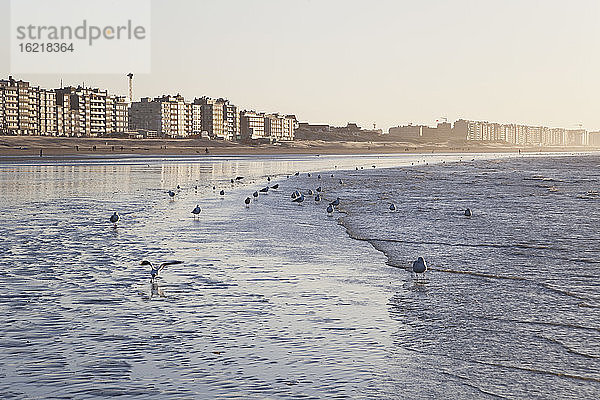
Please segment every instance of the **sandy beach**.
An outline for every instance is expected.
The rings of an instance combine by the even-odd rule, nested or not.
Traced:
[[[40,157],[40,149],[45,157],[53,156],[75,158],[85,158],[91,155],[110,158],[124,155],[248,155],[309,154],[382,154],[421,153],[446,153],[519,152],[587,151],[598,150],[587,147],[568,148],[560,147],[513,147],[506,144],[490,143],[479,144],[463,142],[459,143],[418,143],[377,141],[369,142],[303,140],[273,144],[250,145],[239,143],[200,139],[130,139],[108,138],[73,138],[38,136],[0,136],[0,156],[6,159],[36,156]]]

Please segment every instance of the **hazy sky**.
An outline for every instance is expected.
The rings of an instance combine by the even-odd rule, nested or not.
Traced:
[[[194,96],[226,97],[243,108],[296,114],[299,120],[317,123],[345,124],[349,120],[370,128],[374,122],[382,129],[409,122],[432,124],[443,115],[452,121],[460,117],[501,122],[514,122],[571,128],[581,122],[589,130],[600,129],[600,1],[596,0],[420,0],[334,0],[242,0],[214,1],[154,0],[152,4],[152,73],[134,77],[134,97],[180,93],[191,100]],[[64,75],[65,84],[85,83],[125,95],[128,91],[124,70],[122,75]],[[0,25],[4,31],[0,44],[0,77],[9,76],[8,43],[8,0],[0,0]],[[60,75],[15,75],[47,87],[58,87]]]

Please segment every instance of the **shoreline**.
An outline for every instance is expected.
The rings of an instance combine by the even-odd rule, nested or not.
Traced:
[[[591,152],[600,150],[592,147],[516,147],[495,143],[469,143],[445,144],[394,142],[338,142],[315,140],[301,140],[276,144],[249,145],[240,143],[201,139],[130,139],[108,138],[70,138],[39,136],[0,136],[0,162],[29,161],[36,159],[117,159],[127,157],[152,156],[200,156],[287,155],[346,155],[405,154],[466,153],[518,153]]]

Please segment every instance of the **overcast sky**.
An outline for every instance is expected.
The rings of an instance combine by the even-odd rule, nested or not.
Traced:
[[[134,77],[135,98],[180,93],[190,99],[204,95],[227,98],[243,108],[296,114],[299,120],[340,125],[351,122],[384,128],[410,122],[432,124],[443,115],[452,121],[461,118],[575,128],[580,122],[589,130],[600,129],[600,0],[420,0],[245,0],[235,1],[154,0],[152,4],[152,73]],[[64,84],[80,84],[103,87],[123,96],[128,92],[124,70],[122,75],[63,75]],[[0,0],[0,25],[4,31],[0,44],[0,78],[10,75],[8,53],[9,0]],[[14,75],[45,87],[58,87],[61,75]]]

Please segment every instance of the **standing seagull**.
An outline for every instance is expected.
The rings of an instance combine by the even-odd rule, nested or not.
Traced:
[[[117,212],[114,212],[112,216],[109,219],[112,224],[113,222],[113,227],[115,228],[117,227],[117,223],[120,217],[119,216]]]
[[[338,206],[340,203],[340,199],[338,196],[337,199],[330,203],[330,205],[334,206]]]
[[[332,216],[333,215],[334,209],[332,205],[330,203],[327,208],[327,212],[328,216]]]
[[[174,197],[176,193],[171,190],[169,190],[168,193],[169,197],[170,195],[171,200],[174,200]]]
[[[221,190],[220,193],[221,196],[224,196],[225,194],[224,190]]]
[[[151,268],[151,281],[153,281],[157,277],[159,273],[165,266],[170,265],[181,264],[184,262],[180,261],[168,261],[161,264],[157,267],[153,266],[151,262],[145,260],[143,261],[142,261],[140,265],[145,265],[143,266],[149,265]]]
[[[320,202],[321,200],[321,198],[320,194],[318,194],[315,196],[315,200],[316,202]]]
[[[251,199],[252,198],[248,197],[245,200],[245,204],[247,209],[248,208],[251,201]]]
[[[417,274],[422,274],[423,278],[427,269],[427,265],[423,257],[418,257],[416,261],[413,262],[412,267],[413,271],[416,275],[418,280],[419,275]]]
[[[468,217],[471,217],[472,216],[472,212],[470,208],[468,208],[464,211],[464,215]]]
[[[201,207],[200,209],[199,205],[195,205],[197,206],[192,210],[192,214],[194,214],[194,218],[195,220],[197,216],[198,217],[201,211]]]
[[[394,203],[391,203],[389,207],[390,211],[396,211],[396,207]]]
[[[279,188],[279,184],[274,184],[276,185],[270,186],[272,187],[270,188],[275,190]]]
[[[259,190],[260,194],[261,193],[267,194],[269,189],[269,187],[267,186]]]
[[[256,199],[260,196],[259,195],[258,191],[255,191],[252,195],[254,198],[254,200],[258,200]]]
[[[293,199],[292,202],[297,202],[299,204],[303,202],[305,198],[303,194],[300,194],[300,196]]]

